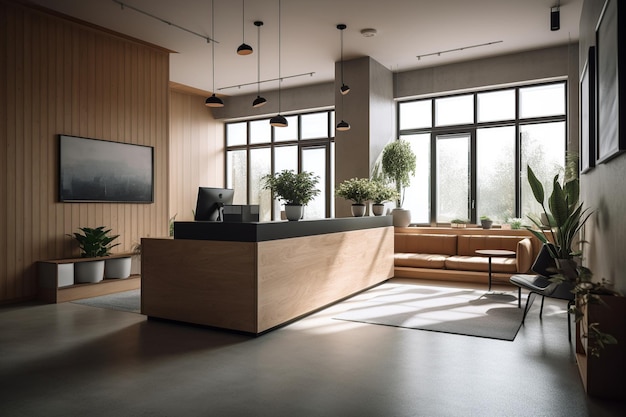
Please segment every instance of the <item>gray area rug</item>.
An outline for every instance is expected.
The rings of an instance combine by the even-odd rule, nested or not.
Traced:
[[[141,309],[141,304],[140,289],[137,289],[113,294],[95,297],[72,301],[74,303],[96,307],[117,310],[136,313],[140,313]]]
[[[333,317],[335,319],[407,328],[513,341],[521,325],[524,309],[517,307],[517,292],[494,294],[475,290],[428,286],[402,285],[391,289],[386,293],[366,301],[359,306]]]

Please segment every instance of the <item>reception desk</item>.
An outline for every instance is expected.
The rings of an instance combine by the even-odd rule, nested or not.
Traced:
[[[292,321],[385,281],[393,276],[394,231],[391,216],[306,220],[295,222],[224,223],[216,222],[175,222],[173,239],[142,238],[142,275],[141,312],[147,316],[215,327],[255,334],[259,334]]]

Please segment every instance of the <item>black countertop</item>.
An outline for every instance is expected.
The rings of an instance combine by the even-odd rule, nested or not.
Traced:
[[[349,231],[392,226],[392,216],[368,216],[366,217],[353,217],[326,219],[293,221],[259,222],[240,223],[230,222],[187,221],[174,222],[174,239],[210,240],[222,241],[257,242]]]

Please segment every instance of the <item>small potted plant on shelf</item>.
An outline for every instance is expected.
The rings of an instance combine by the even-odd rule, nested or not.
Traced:
[[[509,224],[511,229],[518,230],[516,229],[521,229],[523,223],[523,219],[519,218],[509,218],[507,221],[508,225]]]
[[[372,181],[373,188],[372,199],[371,197],[373,203],[372,208],[372,213],[377,216],[383,215],[384,211],[384,204],[397,198],[397,192],[395,188],[388,185],[382,181],[378,180]]]
[[[480,219],[481,223],[481,227],[484,229],[491,229],[493,223],[492,219],[488,216],[481,216]]]
[[[351,209],[353,217],[361,217],[365,215],[366,209],[366,203],[373,197],[373,185],[368,178],[352,178],[342,182],[336,187],[335,194],[339,197],[349,200],[353,202]]]
[[[78,229],[82,232],[77,232],[68,235],[78,242],[81,253],[81,258],[98,258],[110,255],[110,250],[114,247],[119,245],[119,243],[111,243],[120,236],[119,235],[109,236],[111,229],[105,229],[104,225],[96,228],[82,227]],[[101,281],[104,277],[105,265],[105,260],[91,260],[89,261],[78,262],[74,265],[75,271],[75,278],[77,283],[92,283]]]
[[[465,228],[466,226],[469,221],[465,219],[456,218],[452,220],[451,221],[451,227],[456,228]]]
[[[293,221],[297,221],[301,219],[303,215],[303,207],[315,198],[321,191],[315,187],[319,181],[319,177],[310,172],[303,171],[297,174],[292,170],[284,170],[278,173],[265,175],[262,179],[263,189],[269,189],[274,195],[275,199],[282,200],[285,205],[285,214],[288,220]]]
[[[405,190],[410,184],[411,180],[411,176],[415,174],[416,166],[416,156],[413,151],[409,142],[405,140],[394,140],[385,146],[382,153],[381,165],[383,174],[386,179],[393,181],[396,188],[396,207],[393,211],[393,222],[395,227],[405,227],[409,225],[411,218],[410,211],[402,208]]]

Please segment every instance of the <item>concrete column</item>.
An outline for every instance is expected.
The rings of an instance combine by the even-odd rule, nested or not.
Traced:
[[[343,97],[340,92],[341,81],[341,61],[335,64],[335,106],[336,116],[335,125],[343,119],[351,125],[351,129],[347,131],[335,131],[335,184],[354,177],[369,177],[375,162],[385,145],[395,137],[396,114],[393,96],[393,73],[369,56],[344,62],[344,81],[352,90]],[[335,217],[351,217],[350,207],[352,203],[342,198],[336,198]]]

